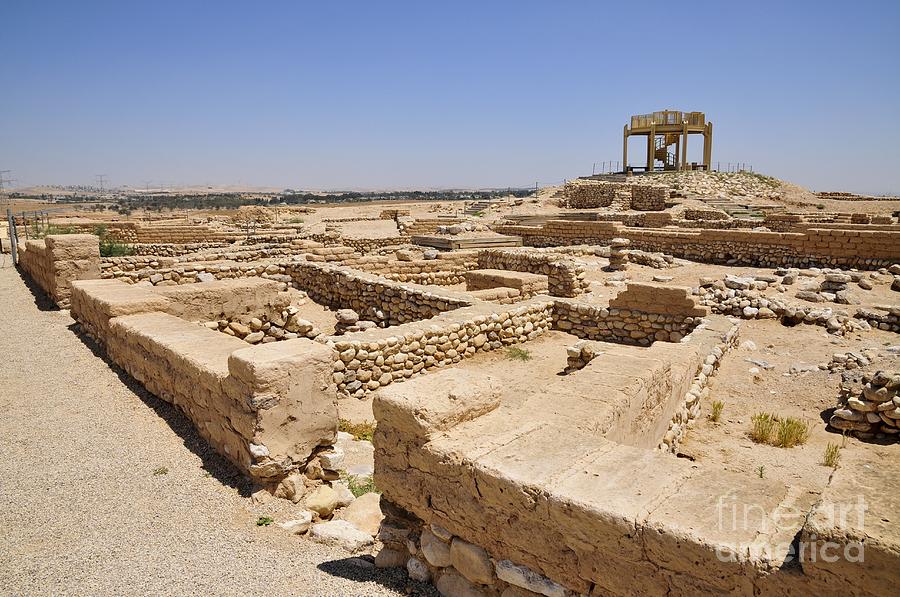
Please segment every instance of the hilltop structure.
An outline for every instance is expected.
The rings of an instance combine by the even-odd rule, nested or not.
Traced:
[[[711,162],[712,140],[712,123],[706,121],[704,112],[688,112],[666,110],[647,114],[631,116],[631,123],[624,126],[623,147],[623,171],[628,172],[628,140],[630,136],[647,136],[645,171],[650,172],[657,169],[656,163],[661,162],[661,169],[667,171],[680,170],[709,170]],[[688,147],[688,139],[691,134],[703,134],[703,163],[688,163],[687,157]],[[674,150],[669,149],[674,146]]]

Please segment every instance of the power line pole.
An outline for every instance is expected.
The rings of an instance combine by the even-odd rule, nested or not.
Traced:
[[[13,180],[5,176],[11,172],[11,170],[0,170],[0,193],[2,193],[4,188],[4,184],[11,183]]]
[[[103,174],[100,174],[96,175],[96,177],[97,181],[98,179],[101,195],[104,189],[104,183],[107,177],[107,175]]]

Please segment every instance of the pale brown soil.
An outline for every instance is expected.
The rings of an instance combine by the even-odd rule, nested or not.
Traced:
[[[806,325],[786,327],[772,320],[746,320],[741,322],[740,342],[751,340],[756,346],[755,351],[738,346],[724,358],[717,373],[710,382],[710,395],[703,405],[703,415],[689,432],[679,451],[699,461],[719,462],[728,469],[753,477],[761,473],[768,478],[776,478],[809,492],[820,491],[832,471],[822,463],[825,447],[829,442],[844,445],[842,459],[862,459],[875,448],[870,444],[825,430],[829,411],[837,405],[841,373],[819,370],[790,375],[790,367],[797,365],[813,365],[830,361],[832,354],[869,347],[878,349],[880,355],[872,367],[896,371],[900,365],[900,357],[885,351],[886,346],[900,344],[897,334],[875,330],[840,338],[827,334],[821,327]],[[758,444],[750,439],[751,417],[761,411],[785,417],[795,417],[809,424],[810,438],[804,445],[788,449]],[[717,400],[725,402],[722,418],[718,423],[708,420],[712,402]],[[746,360],[764,361],[773,367],[766,369]],[[895,444],[892,448],[895,455],[900,447]],[[751,368],[759,369],[758,373],[750,373]]]

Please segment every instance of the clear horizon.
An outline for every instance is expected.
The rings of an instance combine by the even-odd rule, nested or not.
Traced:
[[[900,195],[900,99],[900,3],[883,1],[764,3],[735,7],[700,1],[674,11],[669,3],[642,4],[639,10],[581,2],[550,4],[534,2],[460,3],[437,5],[417,3],[310,5],[276,2],[252,8],[237,3],[161,2],[140,6],[109,2],[53,3],[5,2],[0,9],[4,77],[0,103],[0,170],[10,170],[18,188],[43,184],[96,185],[96,174],[106,174],[106,186],[234,186],[315,189],[470,188],[546,185],[589,173],[594,162],[621,160],[623,126],[631,115],[669,108],[703,111],[714,124],[713,162],[750,164],[754,170],[814,189]],[[641,152],[638,139],[628,146],[633,165]]]

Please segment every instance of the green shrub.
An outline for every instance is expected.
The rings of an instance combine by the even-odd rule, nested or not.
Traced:
[[[793,417],[782,418],[770,413],[756,413],[751,419],[752,425],[750,436],[753,441],[772,445],[777,447],[790,448],[805,443],[809,435],[809,424]]]
[[[267,516],[259,516],[256,522],[256,526],[267,526],[271,525],[274,521],[273,517]]]
[[[769,443],[773,436],[776,426],[776,419],[775,415],[768,413],[757,413],[751,417],[752,427],[750,434],[751,439],[757,443]]]
[[[372,476],[348,476],[345,478],[348,487],[352,494],[357,498],[368,493],[379,493]]]
[[[370,422],[354,423],[344,419],[339,420],[338,430],[352,434],[355,440],[372,441],[375,428],[375,424]]]
[[[709,417],[711,421],[715,422],[719,422],[725,405],[726,404],[722,401],[717,400],[712,403],[712,411]]]
[[[777,433],[774,444],[778,447],[788,448],[803,444],[807,441],[809,434],[809,424],[793,417],[789,417],[778,421],[778,426]]]
[[[509,347],[507,354],[508,358],[515,360],[528,361],[532,358],[530,353],[527,349],[523,349],[518,347]]]
[[[840,445],[829,442],[825,449],[823,457],[823,465],[832,468],[836,468],[840,458],[840,451],[841,447]]]

